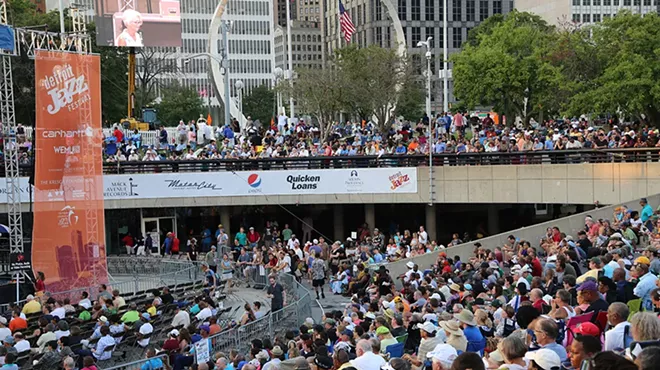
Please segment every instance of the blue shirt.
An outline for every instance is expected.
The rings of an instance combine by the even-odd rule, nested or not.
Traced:
[[[545,149],[548,150],[553,150],[554,148],[554,144],[552,140],[548,139],[545,142]]]
[[[650,272],[642,276],[633,291],[634,295],[642,299],[642,307],[644,310],[651,311],[653,310],[653,305],[651,300],[651,296],[650,292],[656,287],[655,283],[657,279],[655,275]]]
[[[148,360],[141,366],[141,370],[152,370],[159,369],[164,367],[164,365],[161,359],[159,358],[152,358]]]
[[[653,211],[652,207],[648,204],[646,204],[643,208],[640,215],[642,222],[647,222],[650,217],[652,217],[654,212]]]
[[[248,245],[247,244],[247,238],[246,234],[242,232],[238,232],[235,237],[236,240],[238,240],[239,245],[244,246]]]
[[[568,356],[565,348],[557,343],[553,342],[544,346],[542,346],[542,348],[551,350],[557,354],[560,358],[562,363],[568,360]]]
[[[405,154],[407,150],[406,149],[404,146],[397,146],[396,150],[395,151],[396,154]]]
[[[466,338],[468,342],[478,342],[483,340],[483,336],[481,332],[478,327],[474,326],[466,326],[466,327],[463,331]]]

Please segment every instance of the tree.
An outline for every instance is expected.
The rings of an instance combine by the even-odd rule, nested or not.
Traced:
[[[418,79],[417,81],[412,80],[405,82],[401,90],[400,96],[397,103],[395,113],[397,117],[401,116],[409,120],[416,120],[424,116],[425,110],[425,102],[426,96],[424,92],[425,82]]]
[[[162,98],[159,104],[156,105],[160,121],[166,126],[176,126],[180,120],[186,121],[192,119],[197,119],[204,111],[203,102],[195,88],[185,87],[176,82],[169,86],[162,88],[161,93]]]
[[[389,118],[401,95],[402,89],[405,85],[412,82],[415,78],[409,58],[398,56],[395,49],[385,49],[375,45],[364,48],[358,48],[352,44],[337,51],[335,62],[336,66],[347,82],[346,90],[345,108],[359,117],[368,120],[375,116],[381,131],[389,131]]]
[[[660,65],[658,61],[660,54],[660,17],[653,12],[642,16],[624,10],[616,16],[590,28],[586,31],[577,35],[570,46],[570,50],[579,52],[586,57],[592,58],[589,62],[592,69],[577,83],[572,86],[572,98],[567,110],[573,114],[588,113],[600,114],[621,112],[628,117],[660,125]],[[571,65],[566,65],[564,72],[568,78],[572,77]]]
[[[321,141],[325,141],[329,135],[332,127],[332,123],[339,115],[345,102],[347,92],[346,87],[345,76],[339,69],[328,66],[327,68],[319,69],[312,69],[304,68],[297,71],[298,76],[295,81],[295,86],[292,87],[288,84],[282,84],[278,88],[295,99],[301,112],[311,115],[317,119],[321,136]]]
[[[158,77],[162,77],[168,74],[172,76],[176,75],[179,71],[176,59],[171,57],[174,55],[173,48],[139,48],[136,53],[136,89],[135,93],[136,99],[135,108],[139,108],[145,105],[149,105],[156,97],[157,89],[165,85],[159,85]]]
[[[246,116],[250,115],[253,120],[258,120],[265,124],[269,123],[271,119],[275,116],[275,95],[274,91],[264,84],[251,90],[249,94],[243,97],[243,102],[242,106],[245,117]]]
[[[558,112],[561,104],[554,100],[554,91],[561,86],[562,78],[561,69],[550,63],[549,57],[551,47],[556,39],[554,28],[548,25],[539,17],[530,13],[513,11],[505,16],[503,21],[486,23],[486,30],[473,29],[476,40],[465,45],[461,52],[452,56],[454,81],[454,95],[471,109],[477,106],[491,106],[499,113],[509,118],[509,122],[513,122],[513,118],[520,115],[526,123],[530,117],[537,114]]]

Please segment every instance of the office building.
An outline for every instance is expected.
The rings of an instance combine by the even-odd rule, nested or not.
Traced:
[[[520,11],[525,11],[537,14],[550,24],[560,26],[564,26],[570,23],[575,24],[583,24],[596,23],[615,15],[621,10],[625,9],[635,13],[639,13],[644,14],[652,12],[659,12],[660,0],[516,0],[516,9]]]
[[[387,0],[392,6],[396,6],[396,12],[401,22],[404,34],[407,54],[411,56],[415,65],[422,71],[425,67],[425,49],[417,47],[418,41],[425,41],[429,36],[433,37],[432,46],[433,59],[431,64],[433,73],[432,84],[432,112],[442,111],[442,80],[438,78],[438,71],[442,68],[443,54],[443,0]],[[382,1],[370,0],[347,0],[342,2],[356,27],[356,32],[350,41],[360,46],[378,45],[387,48],[395,48],[397,41],[386,6]],[[513,9],[515,2],[508,0],[447,0],[448,38],[448,53],[451,54],[460,50],[461,46],[467,39],[468,31],[493,14],[507,13]],[[333,55],[335,48],[346,45],[340,37],[338,22],[338,1],[330,0],[323,0],[323,25],[324,61]],[[449,104],[455,101],[452,92],[452,81],[449,85]]]
[[[291,29],[292,35],[292,62],[294,70],[301,68],[322,68],[322,36],[320,27],[318,27],[318,22],[304,21],[292,21]],[[288,65],[287,40],[286,27],[276,26],[275,33],[275,66],[287,71]]]

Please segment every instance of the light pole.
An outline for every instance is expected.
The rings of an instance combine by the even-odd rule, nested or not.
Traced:
[[[427,92],[426,97],[426,114],[429,120],[428,129],[428,138],[427,143],[429,158],[429,177],[430,181],[429,190],[429,206],[433,206],[433,188],[432,184],[433,180],[433,164],[432,159],[433,143],[432,126],[433,118],[431,114],[431,61],[432,57],[431,46],[432,37],[430,35],[426,41],[422,41],[418,42],[417,46],[426,48],[425,56],[427,61],[426,80],[426,88]]]
[[[242,91],[244,87],[244,84],[242,80],[237,80],[235,83],[235,87],[237,92],[239,105],[239,113],[240,111],[239,118],[240,122],[238,126],[243,127],[243,112],[242,95]]]
[[[448,60],[447,62],[448,47],[447,43],[448,37],[447,33],[448,31],[447,18],[448,11],[447,6],[448,0],[443,0],[443,111],[446,112],[448,111]]]
[[[292,43],[291,20],[290,0],[285,0],[286,4],[287,30],[287,44],[288,62],[288,66],[287,77],[289,81],[290,87],[292,87],[293,81],[292,52]],[[294,100],[292,95],[289,100],[290,109],[289,116],[292,120],[294,116]]]
[[[432,57],[431,48],[431,43],[433,37],[429,36],[426,41],[419,41],[417,45],[419,47],[426,47],[426,52],[425,54],[427,62],[426,77],[426,88],[427,92],[426,97],[426,113],[429,120],[429,128],[430,126],[430,122],[432,118],[431,115],[431,62]]]
[[[284,74],[283,68],[277,67],[274,69],[275,81],[276,90],[277,110],[277,114],[278,118],[281,112],[282,102],[282,98],[281,93],[278,88],[277,88]]]

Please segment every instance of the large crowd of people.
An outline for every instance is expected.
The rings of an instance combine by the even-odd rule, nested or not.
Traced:
[[[446,247],[433,241],[422,226],[418,231],[386,234],[365,224],[354,239],[329,243],[310,229],[301,230],[300,237],[285,224],[280,232],[277,223],[269,222],[263,235],[250,227],[230,236],[220,224],[214,238],[209,229],[199,247],[193,238],[183,250],[189,258],[202,261],[207,291],[183,304],[165,290],[137,305],[125,301],[119,294],[100,287],[95,302],[83,295],[77,303],[30,297],[22,308],[14,307],[10,317],[0,318],[0,358],[8,370],[15,369],[17,355],[27,350],[41,354],[32,366],[93,369],[108,358],[105,349],[114,347],[123,330],[130,334],[146,359],[143,369],[171,368],[271,370],[303,369],[318,370],[456,370],[473,369],[544,370],[577,369],[655,370],[660,356],[660,257],[658,253],[658,215],[644,198],[637,210],[617,206],[610,220],[585,217],[584,228],[572,236],[554,226],[536,240],[521,240],[513,233],[504,245],[483,245],[476,239],[472,256],[465,261],[452,254],[452,246],[463,243],[456,234]],[[277,276],[289,275],[308,285],[322,305],[331,293],[349,301],[341,310],[334,306],[321,317],[309,317],[300,325],[272,338],[254,337],[249,352],[215,351],[208,363],[194,363],[194,344],[235,325],[245,325],[265,315],[260,303],[246,304],[242,317],[235,323],[219,323],[218,287],[239,280],[254,285],[256,276],[264,276],[265,295],[273,312],[291,303]],[[408,260],[406,273],[394,277],[388,270],[388,263],[423,253],[437,255],[434,264],[422,267]],[[145,338],[160,327],[166,338]],[[38,316],[34,330],[27,321],[33,320]],[[76,327],[86,322],[84,334]],[[167,354],[165,363],[158,355]]]
[[[659,130],[638,124],[617,125],[604,122],[600,126],[583,119],[573,121],[566,119],[550,120],[540,124],[533,121],[526,127],[521,124],[514,127],[508,127],[495,121],[489,114],[482,118],[462,112],[439,114],[431,120],[433,131],[432,142],[429,146],[428,128],[429,120],[427,116],[417,123],[395,119],[388,130],[383,130],[371,121],[334,123],[330,129],[327,140],[323,141],[318,127],[302,119],[290,124],[284,116],[270,125],[255,124],[248,116],[246,127],[241,135],[238,124],[212,127],[203,119],[186,123],[182,120],[176,128],[176,132],[173,136],[163,127],[158,128],[158,145],[143,146],[140,132],[129,133],[117,125],[107,141],[113,143],[113,149],[107,157],[107,161],[137,161],[223,159],[257,159],[272,158],[405,155],[417,155],[428,154],[431,149],[435,154],[545,151],[562,150],[659,147]]]

